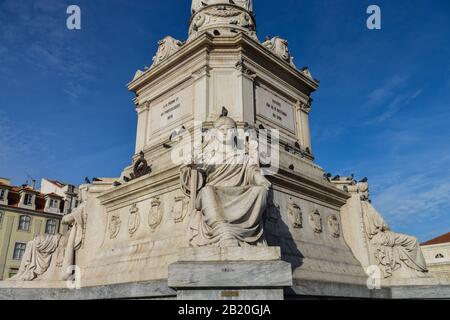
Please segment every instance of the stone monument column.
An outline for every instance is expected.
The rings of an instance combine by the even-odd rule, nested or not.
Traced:
[[[143,151],[147,143],[147,138],[148,140],[147,133],[148,123],[149,111],[150,103],[148,102],[144,102],[136,107],[137,115],[138,113],[137,134],[136,141],[135,154],[137,154],[141,151]]]

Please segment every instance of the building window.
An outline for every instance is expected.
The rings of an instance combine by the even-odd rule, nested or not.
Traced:
[[[50,208],[57,208],[58,201],[54,199],[50,199]]]
[[[24,201],[24,205],[29,206],[33,205],[32,204],[32,202],[33,196],[31,194],[25,194]]]
[[[57,222],[55,220],[51,219],[49,220],[47,220],[45,231],[46,234],[50,234],[52,235],[56,234],[57,224]]]
[[[14,248],[13,259],[16,260],[21,260],[25,252],[26,246],[26,244],[24,243],[18,243],[20,242],[16,243]]]
[[[18,272],[18,269],[12,268],[11,268],[9,272],[9,278],[11,278],[15,276]]]
[[[6,192],[4,189],[0,189],[0,201],[4,201],[5,199],[4,200]]]
[[[440,253],[436,255],[435,258],[436,259],[444,259],[444,255]]]
[[[30,230],[31,218],[28,216],[23,216],[25,215],[21,216],[20,215],[19,226],[19,230],[24,231],[28,231]]]

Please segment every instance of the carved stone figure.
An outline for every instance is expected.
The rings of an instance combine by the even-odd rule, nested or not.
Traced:
[[[316,210],[312,212],[309,217],[309,222],[310,224],[313,228],[315,233],[320,233],[323,231],[322,220],[320,213],[318,210]]]
[[[109,227],[109,231],[110,239],[115,239],[119,233],[120,231],[122,221],[121,220],[119,215],[117,214],[112,214],[110,218]]]
[[[132,236],[133,236],[139,228],[140,224],[141,217],[140,216],[139,210],[136,205],[137,204],[133,204],[131,208],[130,207],[130,212],[128,224],[128,231],[131,237]]]
[[[300,207],[296,204],[292,202],[292,203],[289,204],[287,211],[290,218],[291,219],[293,228],[302,228],[303,224],[302,212]]]
[[[407,266],[416,276],[423,276],[427,269],[426,263],[421,250],[420,245],[416,238],[391,231],[389,227],[383,218],[368,201],[362,201],[362,207],[365,231],[369,240],[369,244],[377,262],[386,279],[393,276],[394,272],[403,266]]]
[[[177,40],[170,36],[166,36],[163,40],[159,41],[159,46],[156,55],[153,59],[153,61],[152,68],[156,66],[166,60],[175,53],[182,47],[183,43],[182,41]]]
[[[267,39],[262,45],[265,47],[277,56],[288,63],[295,67],[294,63],[293,62],[293,58],[289,52],[288,41],[282,38],[277,36],[278,37],[274,37],[271,39]]]
[[[70,275],[68,267],[75,264],[75,252],[81,248],[84,242],[87,213],[85,209],[86,202],[83,201],[74,212],[63,217],[62,224],[68,226],[68,231],[63,235],[59,234],[53,235],[41,235],[28,243],[23,257],[19,271],[10,281],[30,281],[40,279],[45,273],[46,279],[59,280],[66,280]],[[87,188],[81,190],[81,201],[85,200],[86,196]],[[52,262],[54,269],[51,269]],[[49,272],[54,274],[48,274]]]
[[[195,167],[187,167],[182,170],[181,178],[183,189],[191,189],[191,180],[196,178],[199,173],[205,176],[205,185],[201,187],[196,198],[196,212],[191,223],[192,236],[190,240],[191,246],[210,246],[233,247],[265,244],[263,235],[262,216],[267,206],[268,191],[271,186],[270,182],[261,174],[259,166],[244,153],[239,151],[236,143],[237,135],[237,126],[235,121],[229,117],[226,109],[224,108],[221,117],[214,122],[214,128],[203,146],[202,163]],[[195,182],[192,186],[198,185]]]

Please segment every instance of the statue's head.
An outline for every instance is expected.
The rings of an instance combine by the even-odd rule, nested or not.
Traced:
[[[228,110],[224,107],[223,107],[221,116],[214,122],[214,128],[217,132],[217,139],[222,143],[228,145],[235,145],[235,140],[237,136],[237,124],[232,118],[228,117]]]

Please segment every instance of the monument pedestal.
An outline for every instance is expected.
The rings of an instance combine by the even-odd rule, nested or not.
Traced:
[[[184,248],[180,250],[178,262],[169,266],[169,274],[168,281],[169,287],[177,290],[177,299],[182,300],[284,300],[283,288],[292,286],[292,269],[289,263],[281,261],[280,247],[244,247],[242,248]]]

